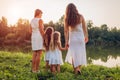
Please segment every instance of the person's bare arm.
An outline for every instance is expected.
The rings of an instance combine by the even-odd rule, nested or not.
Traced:
[[[42,36],[43,38],[44,36],[44,27],[43,22],[40,18],[39,23],[40,32]]]
[[[32,33],[32,28],[30,24],[29,30],[30,36]]]
[[[88,33],[87,28],[84,17],[82,15],[82,26],[84,34],[85,39],[85,43],[89,42],[88,41]]]
[[[65,48],[61,47],[61,45],[62,44],[58,43],[58,48],[61,50],[67,50],[66,46]]]
[[[65,41],[65,45],[68,46],[69,36],[69,28],[66,24],[65,22],[64,25],[64,31]]]

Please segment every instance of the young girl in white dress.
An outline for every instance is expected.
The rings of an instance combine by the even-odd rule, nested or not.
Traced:
[[[80,13],[79,15],[77,8],[76,10],[76,6],[72,3],[71,3],[67,6],[65,16],[65,22],[64,26],[65,24],[64,30],[66,46],[69,46],[65,61],[66,62],[67,62],[73,65],[74,70],[75,74],[81,74],[81,70],[80,67],[81,65],[85,65],[87,63],[86,58],[86,52],[85,43],[89,42],[88,41],[88,38],[87,27],[86,27],[84,18]]]
[[[54,32],[53,27],[47,27],[44,35],[44,42],[45,54],[46,67],[47,71],[49,67],[49,63],[50,53],[50,47],[51,37],[53,33]]]
[[[55,31],[52,36],[52,39],[50,45],[51,52],[49,62],[51,68],[51,72],[55,73],[56,71],[59,72],[60,72],[60,65],[64,64],[63,63],[62,54],[61,50],[65,50],[68,48],[63,48],[61,47],[61,43],[60,36],[61,38],[60,32],[56,31]]]

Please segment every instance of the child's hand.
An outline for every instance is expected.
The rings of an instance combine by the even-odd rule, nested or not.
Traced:
[[[67,51],[69,47],[66,47],[66,49]]]

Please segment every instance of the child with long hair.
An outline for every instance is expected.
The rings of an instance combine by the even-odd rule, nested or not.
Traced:
[[[51,38],[53,31],[54,33],[53,27],[47,27],[44,35],[44,42],[45,54],[46,67],[47,71],[49,67],[49,62],[50,52],[50,48],[49,50],[50,46]]]
[[[51,72],[55,73],[56,71],[59,72],[60,72],[60,65],[64,64],[63,63],[61,50],[65,50],[68,48],[63,48],[61,47],[61,43],[60,36],[61,38],[60,32],[56,31],[55,31],[52,36],[52,39],[50,45],[51,52],[49,62],[51,68]]]

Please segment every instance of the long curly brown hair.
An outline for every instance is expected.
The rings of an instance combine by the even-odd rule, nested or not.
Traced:
[[[51,39],[52,33],[54,32],[53,27],[47,27],[47,28],[44,35],[44,46],[47,52],[49,50]]]
[[[81,15],[79,14],[77,9],[75,5],[72,3],[68,4],[68,6],[66,8],[65,19],[64,17],[65,21],[64,19],[65,23],[65,25],[68,26],[74,27],[81,22],[80,19]]]

